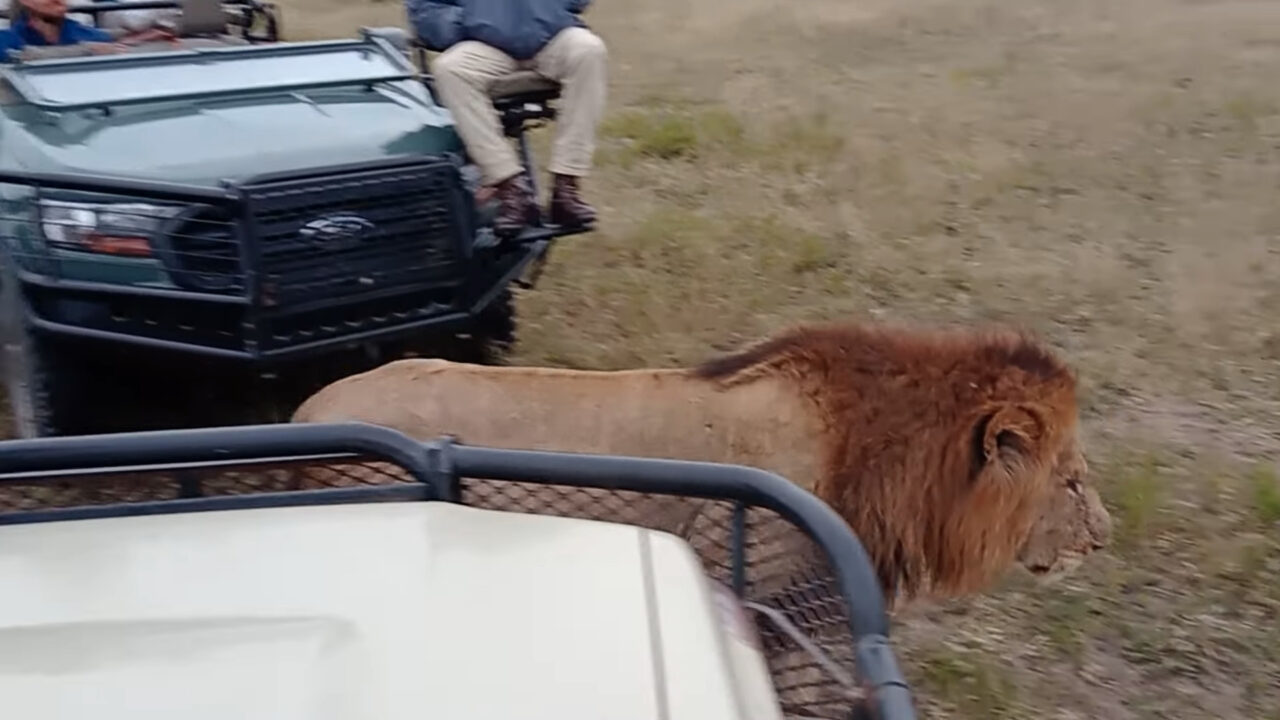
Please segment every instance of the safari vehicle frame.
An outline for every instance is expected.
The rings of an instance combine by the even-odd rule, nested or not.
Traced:
[[[10,395],[23,437],[156,428],[135,418],[96,419],[85,409],[107,404],[83,389],[108,370],[75,368],[81,357],[109,358],[119,367],[146,368],[143,377],[183,375],[247,378],[253,394],[276,397],[287,407],[332,379],[408,352],[489,363],[515,339],[511,287],[531,287],[555,239],[593,229],[557,227],[541,219],[514,238],[497,238],[491,230],[493,204],[477,203],[478,177],[449,122],[440,128],[454,143],[451,150],[400,152],[367,161],[331,164],[240,177],[206,185],[91,173],[45,172],[0,165],[0,281]],[[359,39],[276,44],[280,24],[274,6],[254,0],[224,0],[223,7],[245,43],[226,47],[162,48],[121,55],[19,62],[0,68],[0,77],[23,110],[57,120],[68,113],[109,118],[143,104],[180,109],[184,103],[278,97],[356,87],[391,97],[415,82],[425,89],[435,109],[449,117],[432,92],[430,73],[413,65],[408,47],[394,30],[362,29]],[[531,180],[536,173],[525,134],[531,123],[554,117],[558,85],[517,75],[492,93],[508,135],[516,140]],[[54,238],[64,220],[47,217],[52,204],[65,214],[88,202],[98,209],[143,206],[149,210],[116,211],[112,217],[159,226],[140,248],[102,230],[90,250]],[[236,66],[247,59],[291,62],[355,57],[338,76],[246,77]],[[74,75],[126,71],[159,73],[161,87],[144,90],[110,87],[66,90]],[[68,12],[97,15],[115,10],[183,8],[181,0],[147,0],[73,5]],[[194,417],[185,410],[163,427],[239,423],[235,416]],[[195,66],[220,75],[203,88],[186,87],[177,71]],[[213,401],[195,399],[187,405],[210,407]]]
[[[280,19],[277,4],[260,0],[221,0],[221,5],[228,25],[240,28],[240,38],[250,42],[278,42],[280,35]],[[88,15],[92,17],[96,26],[99,22],[102,14],[121,10],[161,10],[166,9],[185,10],[188,4],[185,0],[102,0],[86,4],[68,4],[68,15]],[[259,33],[253,30],[261,23],[263,32]]]
[[[730,587],[742,606],[754,612],[756,628],[782,711],[787,717],[913,719],[913,702],[888,641],[889,626],[880,587],[863,546],[842,519],[816,497],[775,474],[743,466],[644,458],[503,449],[463,445],[448,437],[423,444],[392,430],[362,423],[234,427],[0,442],[0,511],[0,526],[245,509],[376,502],[438,501],[511,512],[542,514],[635,525],[682,534],[694,548],[709,578]],[[637,504],[652,504],[655,499],[696,507],[699,520],[679,531],[658,523],[655,515],[634,515]],[[297,477],[330,477],[326,487],[298,490]],[[119,481],[127,496],[111,496],[111,482]],[[797,552],[796,538],[804,541],[808,550]]]

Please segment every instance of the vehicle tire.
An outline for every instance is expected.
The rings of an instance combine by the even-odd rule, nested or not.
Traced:
[[[76,419],[94,411],[94,401],[86,392],[86,373],[72,357],[59,352],[56,342],[36,331],[26,320],[15,278],[7,272],[0,280],[4,285],[1,289],[3,321],[0,325],[0,337],[3,341],[3,380],[10,407],[13,432],[20,439],[79,433],[83,431]]]

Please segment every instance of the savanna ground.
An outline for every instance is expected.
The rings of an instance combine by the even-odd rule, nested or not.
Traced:
[[[602,212],[602,230],[560,244],[538,289],[521,297],[518,362],[589,368],[687,364],[797,321],[856,316],[934,323],[1014,322],[1034,328],[1063,350],[1080,372],[1092,469],[1118,525],[1115,546],[1056,587],[1035,588],[1017,573],[985,597],[907,610],[896,618],[897,642],[927,718],[1280,718],[1280,202],[1280,5],[1272,0],[1020,0],[599,0],[586,18],[611,46],[611,105],[588,194]],[[285,26],[297,36],[345,34],[358,24],[402,23],[400,4],[293,0]]]
[[[1280,202],[1280,5],[1272,0],[1003,0],[599,0],[586,17],[611,46],[611,105],[588,194],[603,213],[601,231],[560,243],[538,288],[521,296],[518,362],[590,368],[686,364],[798,321],[856,316],[934,323],[1012,322],[1032,327],[1061,348],[1081,374],[1092,472],[1118,524],[1115,546],[1054,587],[1034,587],[1018,573],[983,597],[908,609],[896,618],[896,639],[926,718],[1280,718]],[[291,38],[346,36],[359,25],[403,23],[399,2],[285,0],[285,30]]]

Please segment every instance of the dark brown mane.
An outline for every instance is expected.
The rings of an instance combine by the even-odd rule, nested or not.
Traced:
[[[1067,365],[1029,333],[1005,328],[946,330],[854,323],[796,327],[738,352],[714,359],[691,370],[695,377],[729,386],[770,378],[788,379],[813,401],[828,430],[825,470],[815,493],[845,517],[875,560],[886,593],[910,595],[928,586],[952,592],[980,586],[996,568],[1010,561],[1032,520],[1030,492],[1046,480],[996,484],[984,499],[971,498],[975,477],[989,461],[983,446],[989,424],[1000,413],[1036,412],[1037,434],[1029,464],[1014,471],[1032,473],[1051,465],[1066,437],[1074,433],[1075,377]]]

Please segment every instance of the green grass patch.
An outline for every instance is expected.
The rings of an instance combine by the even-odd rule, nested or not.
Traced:
[[[642,159],[662,161],[709,159],[721,164],[745,161],[758,162],[770,170],[802,173],[839,155],[845,144],[843,136],[832,128],[824,114],[791,117],[765,127],[752,128],[730,110],[722,106],[695,106],[683,104],[662,104],[654,106],[634,107],[611,115],[602,125],[601,136],[605,140],[597,156],[597,163],[629,168]]]
[[[602,136],[625,140],[629,154],[667,160],[678,158],[691,157],[697,153],[698,135],[696,126],[690,117],[682,114],[650,113],[632,110],[624,112],[609,118],[602,127]]]
[[[1253,507],[1257,517],[1261,522],[1267,525],[1272,525],[1280,522],[1280,481],[1273,466],[1266,464],[1260,464],[1249,473],[1249,480],[1252,491]]]
[[[1108,485],[1109,504],[1114,515],[1116,544],[1120,549],[1133,549],[1141,545],[1147,538],[1163,500],[1163,491],[1161,473],[1162,465],[1156,456],[1148,455],[1135,461],[1121,464],[1114,478]]]
[[[1090,607],[1087,597],[1074,593],[1059,593],[1049,598],[1042,608],[1043,620],[1041,627],[1050,645],[1065,656],[1077,663],[1081,661],[1085,648],[1085,639],[1089,630]]]
[[[932,698],[954,708],[957,716],[967,718],[1020,718],[1018,692],[1006,668],[998,667],[995,663],[976,652],[951,649],[938,649],[921,659],[918,671],[924,691]]]

